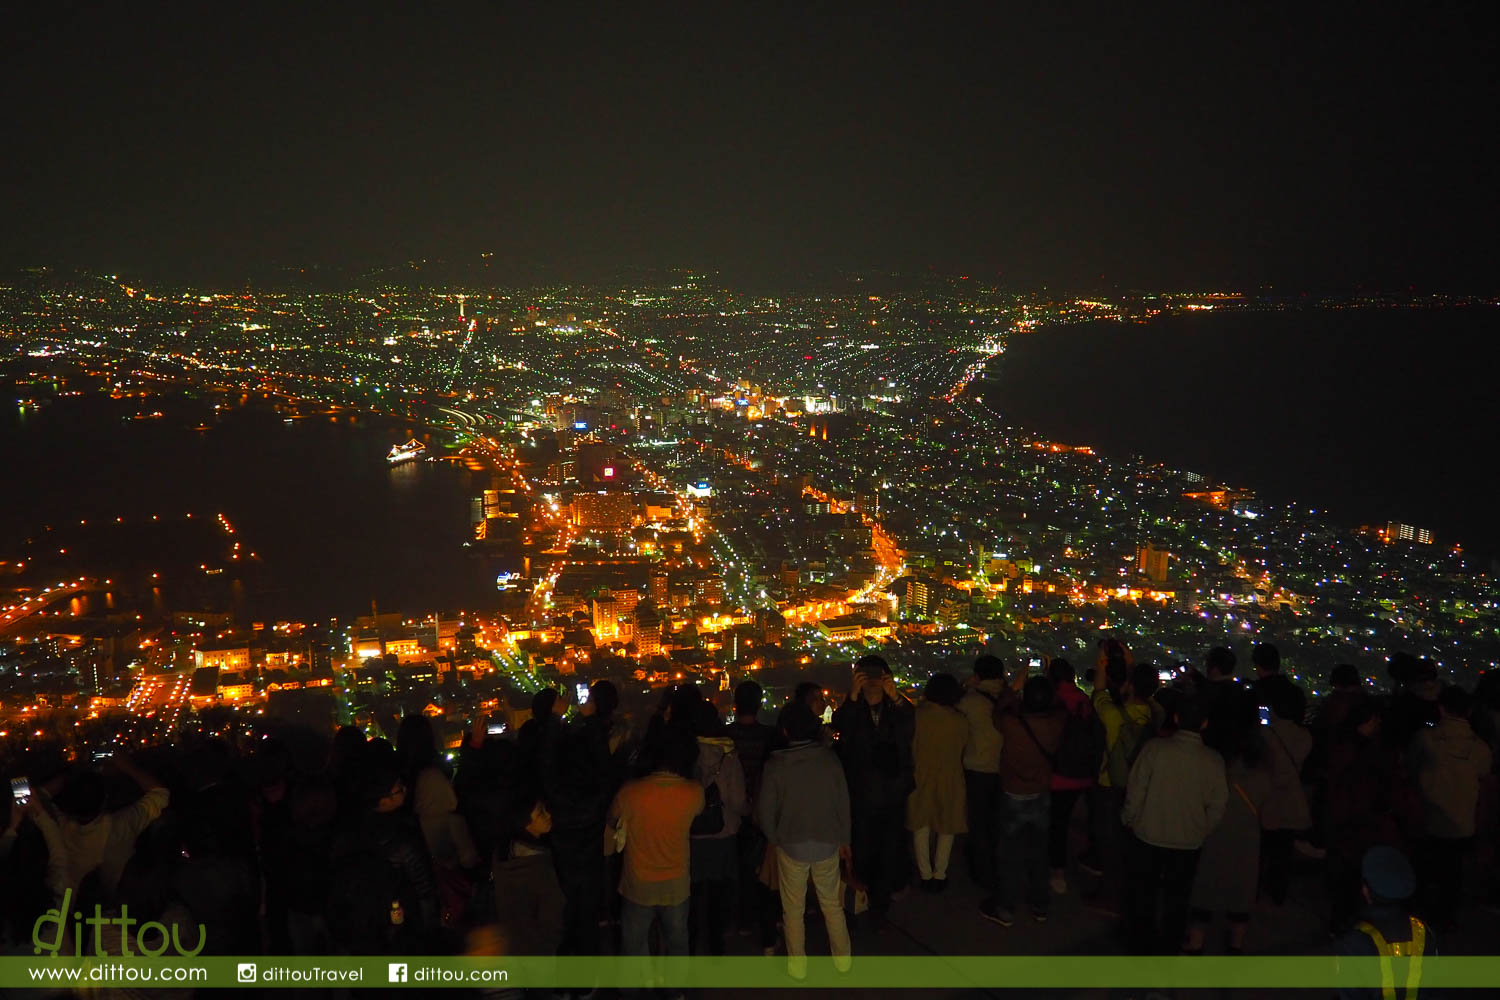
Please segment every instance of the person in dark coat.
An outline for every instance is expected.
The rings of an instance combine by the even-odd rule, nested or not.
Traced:
[[[332,871],[324,916],[335,948],[342,954],[425,953],[439,925],[438,889],[430,857],[415,817],[404,808],[407,792],[394,749],[383,743],[370,749],[362,784],[364,813],[337,834],[332,852]]]
[[[539,956],[556,954],[562,940],[565,898],[554,869],[552,857],[543,840],[552,828],[552,818],[543,801],[533,793],[524,795],[516,800],[505,822],[508,834],[497,847],[493,860],[497,925],[508,955]]]
[[[734,700],[734,718],[726,728],[744,772],[748,813],[739,830],[739,894],[743,923],[756,929],[762,951],[773,949],[776,943],[776,918],[779,911],[779,897],[758,879],[758,873],[767,850],[767,842],[755,819],[762,772],[771,754],[782,743],[780,730],[758,721],[764,695],[761,685],[751,679],[736,686]]]
[[[1322,804],[1327,856],[1325,870],[1330,906],[1330,927],[1336,934],[1347,930],[1361,906],[1361,862],[1368,850],[1376,845],[1400,846],[1402,838],[1399,826],[1400,761],[1397,753],[1380,738],[1382,719],[1370,698],[1352,706],[1330,733],[1327,792]]]
[[[597,681],[592,687],[581,718],[571,726],[556,725],[543,728],[536,748],[541,796],[547,801],[551,816],[551,843],[556,871],[567,900],[562,943],[562,954],[601,955],[599,924],[607,874],[602,848],[605,811],[623,779],[623,767],[611,750],[610,740],[619,693],[609,681]]]
[[[868,887],[872,917],[878,922],[888,910],[892,895],[904,887],[907,876],[905,821],[906,800],[915,786],[913,755],[914,713],[912,703],[897,690],[890,669],[882,658],[868,655],[857,662],[850,693],[833,715],[832,726],[838,737],[837,750],[844,766],[851,799],[853,863],[857,877]]]

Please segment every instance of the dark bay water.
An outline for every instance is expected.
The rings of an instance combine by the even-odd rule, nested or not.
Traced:
[[[1495,346],[1500,335],[1500,309],[1474,306],[1448,309],[1368,309],[1238,312],[1161,319],[1144,325],[1106,323],[1049,329],[1015,339],[1009,352],[994,362],[976,391],[1009,421],[1050,437],[1095,447],[1106,455],[1135,453],[1281,499],[1300,499],[1352,525],[1400,520],[1434,529],[1441,543],[1458,542],[1485,555],[1500,556],[1500,524],[1494,500],[1497,420]]]
[[[76,533],[79,519],[176,517],[224,512],[246,551],[256,551],[260,562],[237,594],[238,609],[257,618],[317,618],[367,613],[374,598],[383,610],[412,612],[468,606],[493,594],[493,584],[462,546],[469,535],[469,499],[478,488],[471,472],[453,463],[413,462],[391,468],[383,457],[392,444],[421,434],[418,428],[367,418],[313,416],[288,424],[270,408],[236,408],[215,420],[210,407],[188,401],[148,401],[144,409],[163,408],[162,419],[128,420],[142,405],[98,397],[60,400],[40,410],[19,411],[14,405],[0,412],[0,468],[7,469],[0,551],[10,552],[50,522]],[[136,565],[143,548],[196,561],[207,544],[201,531],[146,523],[140,529],[122,530],[117,544],[90,538],[90,551]],[[208,430],[195,430],[206,417]]]

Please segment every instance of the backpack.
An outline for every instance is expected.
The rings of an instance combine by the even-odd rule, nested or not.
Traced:
[[[1103,765],[1107,745],[1104,727],[1094,712],[1090,711],[1084,715],[1068,711],[1054,765],[1054,773],[1060,777],[1079,780],[1092,780],[1097,778]]]
[[[703,809],[693,820],[690,829],[690,836],[710,836],[720,833],[724,829],[725,819],[722,795],[717,784],[717,778],[725,757],[721,757],[719,764],[704,786],[705,802]]]
[[[1144,723],[1137,722],[1129,715],[1125,705],[1119,704],[1123,719],[1115,744],[1109,748],[1107,756],[1107,773],[1112,787],[1121,788],[1126,786],[1131,768],[1141,749],[1151,737],[1155,736],[1161,721],[1156,708],[1152,704],[1150,718]]]

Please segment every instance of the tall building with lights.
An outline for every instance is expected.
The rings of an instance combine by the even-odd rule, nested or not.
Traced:
[[[1387,524],[1382,537],[1387,543],[1404,542],[1410,542],[1427,545],[1433,544],[1433,536],[1431,530],[1399,522],[1392,521]]]
[[[1136,567],[1138,572],[1151,582],[1159,584],[1166,582],[1170,558],[1170,552],[1163,549],[1158,549],[1149,542],[1137,548]]]

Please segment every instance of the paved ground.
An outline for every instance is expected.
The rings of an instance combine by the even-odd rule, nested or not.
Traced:
[[[1003,928],[978,916],[981,894],[964,873],[961,849],[955,849],[952,884],[939,895],[910,892],[893,904],[887,925],[875,931],[859,917],[852,928],[855,959],[860,955],[1039,955],[1122,954],[1111,920],[1084,907],[1078,889],[1091,883],[1088,875],[1071,876],[1068,894],[1053,897],[1047,924],[1034,924],[1023,906],[1013,927]],[[1298,871],[1287,904],[1278,907],[1265,900],[1254,910],[1246,944],[1246,954],[1327,954],[1331,945],[1325,928],[1327,910],[1320,869],[1310,865]],[[1500,913],[1471,902],[1463,909],[1459,926],[1442,934],[1439,939],[1445,954],[1500,954]],[[1256,995],[1252,990],[1186,990],[1162,995],[1184,1000],[1209,1000]],[[1146,995],[1138,991],[1050,990],[1047,997],[1109,998]],[[988,989],[971,991],[907,990],[902,995],[993,996],[1036,992]],[[790,981],[784,996],[812,1000],[864,992],[797,988]],[[828,953],[820,917],[808,917],[809,953]],[[1224,937],[1221,927],[1210,931],[1205,952],[1221,955]],[[729,947],[737,953],[751,953],[754,942],[750,937],[734,936]],[[714,998],[766,996],[763,992],[718,990],[711,993]],[[1277,996],[1328,997],[1326,991],[1284,991]]]

